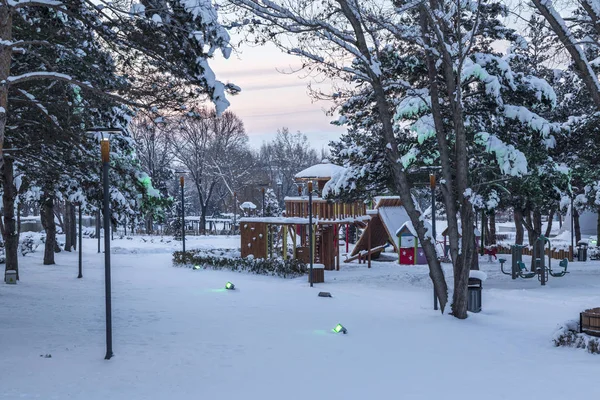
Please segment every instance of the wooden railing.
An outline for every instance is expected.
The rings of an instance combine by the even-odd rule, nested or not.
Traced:
[[[313,216],[323,220],[337,220],[350,218],[354,218],[366,215],[366,205],[364,202],[344,203],[338,203],[329,201],[319,198],[313,198],[312,202],[313,212]],[[308,197],[298,198],[286,198],[285,203],[286,217],[308,217]]]

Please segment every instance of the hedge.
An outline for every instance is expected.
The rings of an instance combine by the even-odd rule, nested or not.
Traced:
[[[239,251],[230,249],[216,249],[212,250],[192,250],[184,252],[179,251],[173,252],[173,265],[178,266],[190,267],[197,266],[204,269],[210,268],[215,270],[226,269],[234,271],[256,273],[254,274],[277,276],[285,278],[295,278],[307,274],[308,269],[306,264],[296,259],[290,259],[284,260],[280,258],[258,259],[250,257],[246,258],[242,258]]]

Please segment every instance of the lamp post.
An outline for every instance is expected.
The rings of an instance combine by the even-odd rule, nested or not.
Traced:
[[[571,222],[570,220],[571,225],[570,229],[571,235],[570,258],[570,261],[573,262],[574,260],[574,196],[573,189],[577,189],[575,187],[571,187],[571,203],[570,201]]]
[[[96,215],[96,229],[97,239],[98,249],[98,253],[101,253],[101,240],[100,235],[101,237],[100,224],[100,219],[101,221],[100,214],[100,208],[98,208]]]
[[[111,281],[110,248],[110,235],[108,234],[110,227],[110,209],[109,186],[109,172],[110,150],[110,144],[109,139],[103,138],[101,141],[101,151],[103,170],[103,190],[104,194],[103,198],[104,204],[104,223],[105,267],[105,298],[106,320],[106,354],[105,359],[108,360],[113,356],[112,345],[112,326],[111,303]]]
[[[78,277],[76,278],[81,278],[83,277],[82,272],[82,204],[83,203],[79,202],[77,203],[78,207],[79,226],[78,239]]]
[[[436,179],[435,175],[432,171],[429,176],[430,181],[431,195],[431,203],[432,225],[432,232],[434,247],[435,252],[437,256],[436,241],[437,243],[435,214],[436,212],[435,203],[435,199]],[[438,301],[434,285],[433,290],[434,310],[438,310]]]
[[[282,186],[283,184],[281,180],[279,178],[276,183],[277,189],[277,199],[280,207],[282,204],[281,194],[282,192]]]
[[[312,181],[309,181],[307,187],[308,185],[308,205],[309,227],[309,262],[310,260],[309,277],[310,287],[313,287],[313,250],[314,252],[313,243],[313,237],[312,214],[312,192],[313,186]]]
[[[237,233],[236,232],[236,222],[237,204],[237,194],[238,193],[234,192],[233,209],[233,234]]]
[[[184,254],[185,252],[185,221],[184,200],[184,177],[183,174],[180,178],[181,201],[181,216],[182,244],[182,250]]]
[[[262,217],[266,216],[265,215],[265,188],[263,187],[261,188],[262,196]]]

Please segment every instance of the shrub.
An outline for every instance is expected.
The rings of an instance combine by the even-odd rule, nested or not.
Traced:
[[[296,259],[291,259],[283,260],[282,258],[256,259],[252,257],[245,258],[241,258],[239,250],[227,249],[215,249],[213,250],[192,250],[184,252],[178,251],[173,253],[173,264],[175,265],[191,267],[197,265],[203,268],[222,269],[228,269],[234,271],[243,271],[263,275],[280,276],[278,277],[291,278],[301,276],[307,273],[307,265]]]
[[[563,346],[586,349],[588,353],[596,354],[600,354],[600,337],[591,336],[585,333],[579,333],[579,321],[573,320],[559,326],[553,337],[553,342],[556,347]]]

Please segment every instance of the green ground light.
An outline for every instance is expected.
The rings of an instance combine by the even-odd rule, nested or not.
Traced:
[[[340,324],[337,324],[335,328],[332,330],[336,333],[338,333],[343,332],[341,333],[345,334],[347,333],[347,329]]]
[[[235,285],[230,282],[227,282],[225,286],[225,289],[229,290],[233,290],[235,289]]]

